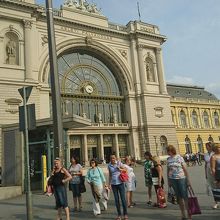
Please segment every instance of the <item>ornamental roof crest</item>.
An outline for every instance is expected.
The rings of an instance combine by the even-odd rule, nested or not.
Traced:
[[[64,0],[64,6],[67,7],[80,10],[83,11],[95,14],[101,15],[101,9],[98,9],[96,4],[92,3],[90,3],[86,0]]]

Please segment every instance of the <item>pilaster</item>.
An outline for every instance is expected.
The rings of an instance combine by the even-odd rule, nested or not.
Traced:
[[[32,50],[33,44],[32,27],[32,21],[28,20],[23,20],[24,28],[25,47],[24,51],[25,65],[25,80],[32,80],[34,79],[32,65]]]
[[[158,77],[160,92],[162,94],[167,94],[167,90],[166,85],[164,74],[164,69],[162,59],[162,50],[161,48],[157,48],[155,49],[156,57],[157,67]]]

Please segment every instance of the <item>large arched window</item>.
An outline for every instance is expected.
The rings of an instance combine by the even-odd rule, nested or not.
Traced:
[[[161,149],[162,155],[166,155],[167,154],[167,150],[166,149],[168,145],[168,142],[166,136],[161,136],[160,139]]]
[[[186,128],[187,126],[186,115],[184,111],[182,109],[180,112],[180,124],[182,128]]]
[[[215,127],[219,127],[219,115],[215,110],[213,117],[214,117],[214,121]]]
[[[210,128],[209,117],[208,113],[205,111],[204,110],[203,115],[204,127],[206,128]]]
[[[197,114],[195,110],[193,110],[192,115],[192,124],[194,128],[198,128],[199,126],[198,122],[198,118]]]
[[[188,153],[192,153],[192,150],[191,141],[188,137],[188,135],[186,135],[185,142],[185,146],[187,154]]]
[[[77,50],[75,51],[68,52],[59,56],[58,61],[59,83],[60,82],[61,93],[63,105],[63,109],[66,115],[76,114],[85,118],[89,118],[92,122],[99,123],[115,123],[126,122],[124,111],[124,98],[122,94],[121,87],[115,73],[110,69],[109,65],[105,64],[102,58],[96,56],[90,52],[82,50]]]
[[[201,137],[200,136],[199,134],[197,139],[198,147],[198,152],[204,153],[203,142]]]

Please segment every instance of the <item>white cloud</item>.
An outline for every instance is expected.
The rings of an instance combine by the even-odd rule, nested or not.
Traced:
[[[184,84],[189,85],[194,85],[194,82],[192,78],[191,77],[187,77],[183,76],[174,75],[172,78],[167,80],[168,83]]]

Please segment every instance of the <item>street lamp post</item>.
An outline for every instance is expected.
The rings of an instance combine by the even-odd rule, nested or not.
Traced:
[[[46,12],[47,18],[48,40],[49,53],[50,69],[51,86],[52,102],[53,115],[54,145],[54,155],[55,157],[59,156],[63,161],[63,131],[62,118],[61,105],[61,101],[59,83],[58,73],[57,60],[56,48],[55,33],[54,28],[53,15],[52,0],[46,0]]]

